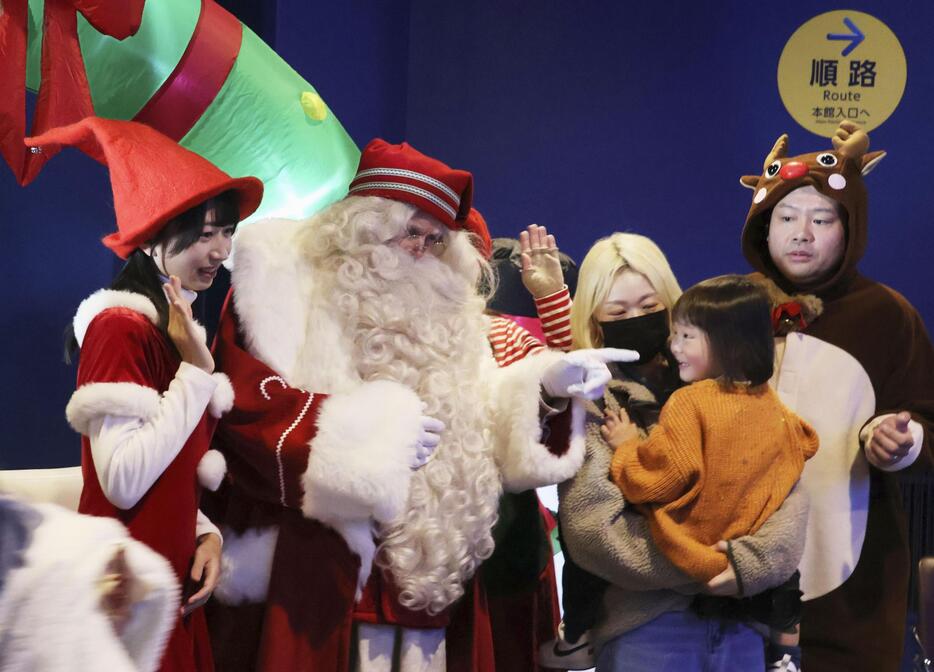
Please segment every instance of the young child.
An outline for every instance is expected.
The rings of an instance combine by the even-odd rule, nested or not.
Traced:
[[[674,306],[671,349],[682,381],[692,384],[675,392],[664,406],[658,423],[644,439],[622,410],[617,417],[609,416],[603,434],[616,449],[611,465],[611,476],[629,502],[641,505],[656,545],[677,567],[698,581],[708,581],[728,567],[729,539],[753,533],[778,509],[801,475],[805,460],[814,455],[819,444],[815,430],[785,407],[767,383],[773,372],[774,347],[768,299],[763,289],[740,275],[727,275],[705,281],[686,291]],[[801,653],[797,646],[800,605],[796,574],[791,580],[746,605],[745,615],[770,626],[769,660],[777,660],[772,669],[798,670]]]

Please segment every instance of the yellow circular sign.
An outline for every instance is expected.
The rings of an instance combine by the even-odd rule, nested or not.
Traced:
[[[881,125],[895,110],[903,94],[907,77],[907,67],[904,52],[898,39],[886,25],[871,15],[851,10],[836,10],[816,16],[799,27],[787,42],[779,60],[777,78],[781,98],[790,115],[805,128],[823,137],[831,137],[841,120],[847,120],[860,124],[867,132]]]

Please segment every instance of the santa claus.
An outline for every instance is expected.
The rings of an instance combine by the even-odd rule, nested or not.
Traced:
[[[216,515],[225,524],[225,574],[217,596],[228,605],[214,608],[212,634],[220,669],[303,670],[492,670],[483,593],[474,585],[469,605],[458,601],[493,548],[491,533],[502,489],[518,491],[565,480],[575,473],[583,458],[578,408],[562,413],[569,397],[598,395],[609,378],[605,359],[630,357],[629,351],[564,353],[544,351],[506,368],[498,368],[491,352],[479,281],[492,273],[485,257],[490,234],[469,218],[473,177],[402,145],[375,140],[366,147],[348,197],[306,221],[269,220],[245,229],[235,242],[232,293],[221,321],[215,352],[218,367],[231,377],[237,401],[216,434],[217,446],[227,455],[228,477]],[[543,443],[543,433],[552,434],[551,449]],[[453,604],[460,613],[450,631]]]

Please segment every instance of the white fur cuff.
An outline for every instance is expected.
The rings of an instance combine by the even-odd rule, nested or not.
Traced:
[[[234,401],[234,391],[230,380],[226,374],[222,373],[213,373],[212,378],[216,381],[217,385],[212,395],[208,408],[210,415],[215,418],[219,418],[232,409]]]
[[[128,382],[118,383],[90,383],[82,386],[74,392],[66,408],[66,419],[74,430],[87,436],[91,421],[107,415],[139,418],[144,421],[158,414],[161,395],[153,388]]]
[[[422,403],[412,390],[395,382],[378,381],[364,384],[352,393],[333,395],[321,405],[316,436],[311,440],[308,467],[302,479],[305,493],[302,509],[305,515],[329,524],[372,517],[381,522],[389,522],[401,512],[406,502],[416,443],[421,430]]]
[[[494,393],[497,418],[494,424],[496,436],[496,457],[502,476],[504,488],[512,493],[561,482],[573,476],[582,465],[585,453],[584,428],[585,411],[582,402],[572,398],[571,435],[567,450],[558,456],[541,443],[542,431],[540,416],[540,382],[543,372],[564,354],[556,351],[544,351],[498,371]]]

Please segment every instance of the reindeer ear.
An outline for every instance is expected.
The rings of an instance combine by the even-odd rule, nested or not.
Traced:
[[[772,149],[767,156],[763,165],[763,170],[766,170],[773,161],[780,158],[784,158],[787,154],[788,140],[788,135],[783,133],[775,142]]]
[[[882,150],[868,153],[862,157],[862,165],[861,174],[864,176],[870,173],[886,155],[886,152]]]
[[[754,190],[759,182],[760,176],[747,175],[741,177],[739,181],[741,185],[749,189]]]

